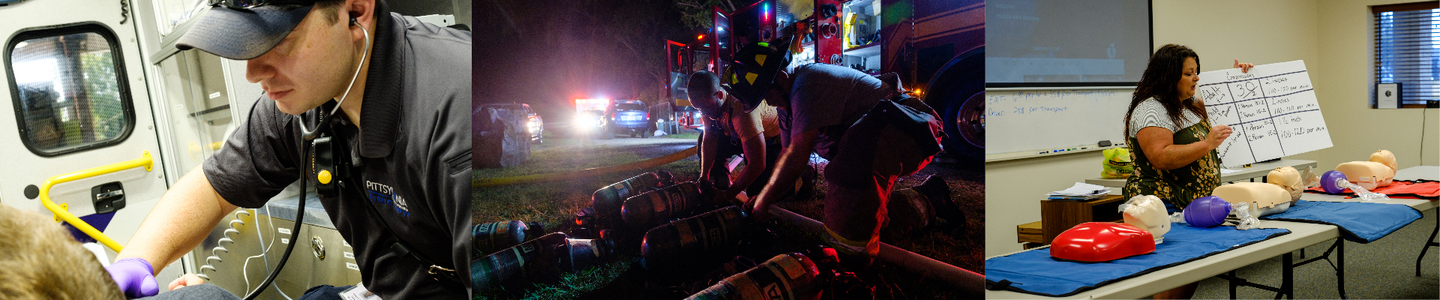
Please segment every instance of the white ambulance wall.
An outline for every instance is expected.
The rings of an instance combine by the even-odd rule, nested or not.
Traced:
[[[36,200],[27,199],[22,192],[27,185],[40,185],[51,176],[139,158],[146,152],[153,158],[151,171],[137,168],[56,185],[51,189],[50,197],[57,203],[67,204],[69,212],[77,216],[94,214],[93,204],[88,203],[90,187],[106,182],[119,181],[124,185],[127,205],[118,211],[103,232],[122,245],[128,244],[139,224],[149,213],[166,189],[164,166],[148,90],[152,78],[147,78],[145,55],[138,44],[140,37],[134,27],[137,18],[133,14],[121,25],[120,2],[104,1],[52,0],[14,3],[0,9],[0,36],[13,39],[13,34],[26,28],[88,22],[100,23],[114,33],[119,48],[114,50],[116,62],[124,65],[125,76],[117,79],[126,81],[135,118],[133,131],[118,144],[50,157],[42,157],[28,150],[21,142],[14,113],[0,113],[0,157],[6,157],[5,166],[0,173],[0,197],[8,205],[46,215],[52,215]],[[158,274],[157,279],[167,282],[180,276],[184,270],[175,262]],[[7,82],[0,91],[0,105],[14,108]],[[112,260],[117,253],[107,248],[104,253]]]

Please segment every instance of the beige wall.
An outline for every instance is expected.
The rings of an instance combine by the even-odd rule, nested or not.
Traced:
[[[1188,1],[1154,0],[1152,24],[1155,48],[1171,43],[1185,45],[1196,51],[1200,58],[1201,72],[1232,68],[1234,59],[1258,65],[1296,60],[1304,60],[1313,80],[1324,70],[1315,64],[1320,55],[1317,46],[1318,7],[1315,0],[1277,0],[1269,1],[1235,0]],[[1316,94],[1326,93],[1323,86],[1315,84]]]
[[[1324,0],[1318,2],[1319,28],[1319,60],[1326,73],[1318,78],[1312,75],[1320,105],[1335,145],[1331,148],[1294,156],[1303,159],[1317,160],[1322,169],[1332,168],[1342,162],[1368,159],[1369,154],[1379,149],[1386,149],[1395,153],[1400,168],[1422,165],[1440,165],[1440,109],[1411,109],[1385,110],[1368,108],[1374,83],[1373,19],[1369,6],[1376,5],[1417,2],[1413,0]]]
[[[1077,182],[1082,182],[1085,178],[1099,178],[1103,156],[1102,152],[1085,152],[1076,154],[986,163],[986,210],[985,214],[986,230],[986,257],[1015,252],[1023,249],[1017,241],[1016,226],[1041,220],[1040,201],[1046,193],[1067,188]]]
[[[1234,59],[1258,65],[1304,59],[1335,147],[1289,157],[1317,161],[1323,171],[1345,161],[1368,159],[1368,154],[1378,149],[1388,149],[1395,153],[1402,167],[1440,164],[1440,109],[1377,110],[1368,108],[1368,95],[1372,86],[1371,19],[1368,6],[1412,1],[1299,0],[1251,1],[1236,0],[1214,1],[1187,1],[1155,0],[1153,6],[1154,48],[1171,42],[1186,45],[1199,53],[1202,72],[1231,68]],[[1016,240],[1016,225],[1040,221],[1039,202],[1045,192],[1066,188],[1076,182],[1099,176],[1102,156],[1098,151],[1057,157],[988,163],[987,168],[986,237],[987,257],[1022,250]],[[1424,150],[1421,154],[1421,126],[1425,126]],[[1428,120],[1422,125],[1422,114],[1428,114]]]

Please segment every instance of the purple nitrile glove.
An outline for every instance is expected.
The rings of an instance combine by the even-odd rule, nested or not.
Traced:
[[[135,257],[118,260],[106,268],[109,273],[125,295],[130,298],[135,298],[153,296],[159,293],[158,284],[153,274],[153,268],[149,262],[141,258]]]

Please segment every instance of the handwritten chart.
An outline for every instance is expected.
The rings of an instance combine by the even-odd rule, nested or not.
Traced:
[[[1238,69],[1219,70],[1201,73],[1197,93],[1204,101],[1212,125],[1226,125],[1234,129],[1233,133],[1217,150],[1225,166],[1232,167],[1331,147],[1332,143],[1303,61],[1286,62],[1257,66],[1245,74]]]

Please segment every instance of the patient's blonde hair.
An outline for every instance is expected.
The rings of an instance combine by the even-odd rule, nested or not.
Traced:
[[[0,203],[0,299],[126,299],[119,288],[94,254],[80,246],[65,229],[51,219],[33,212],[23,211]]]

